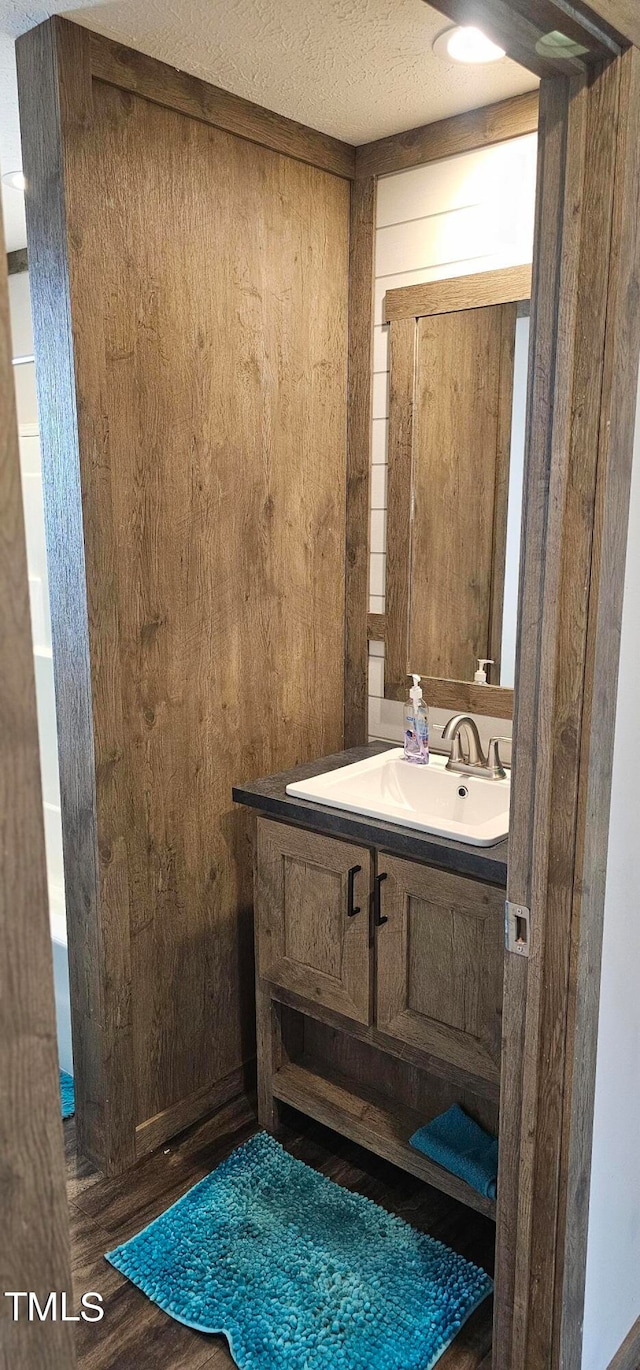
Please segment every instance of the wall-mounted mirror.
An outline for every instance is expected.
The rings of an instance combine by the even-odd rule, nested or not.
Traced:
[[[425,694],[433,705],[505,717],[512,714],[515,653],[531,271],[527,265],[396,289],[386,294],[385,312],[389,330],[389,454],[385,642],[385,696],[396,700],[406,697],[408,670],[419,671],[426,680]],[[488,685],[473,685],[478,658],[489,659]]]

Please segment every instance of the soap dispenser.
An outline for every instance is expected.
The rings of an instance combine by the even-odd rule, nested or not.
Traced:
[[[474,680],[474,684],[487,684],[487,676],[486,667],[495,663],[492,659],[478,659],[478,669],[475,673]]]
[[[429,715],[420,686],[421,676],[412,672],[413,686],[409,693],[410,697],[404,712],[404,757],[410,762],[424,765],[429,763]]]

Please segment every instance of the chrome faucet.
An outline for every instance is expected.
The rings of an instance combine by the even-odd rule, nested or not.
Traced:
[[[473,717],[463,714],[457,714],[448,721],[442,732],[442,740],[451,743],[451,752],[445,768],[452,771],[475,775],[490,779],[506,779],[506,773],[500,757],[499,746],[501,738],[492,738],[489,743],[488,754],[484,756],[478,728]],[[462,733],[465,741],[463,746]]]

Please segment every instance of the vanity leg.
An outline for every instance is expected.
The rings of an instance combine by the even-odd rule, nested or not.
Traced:
[[[258,1117],[261,1127],[274,1134],[278,1132],[280,1124],[280,1113],[278,1101],[274,1098],[272,1090],[272,1078],[283,1062],[283,1050],[280,1005],[272,1000],[269,986],[257,979],[256,988],[257,1066]]]

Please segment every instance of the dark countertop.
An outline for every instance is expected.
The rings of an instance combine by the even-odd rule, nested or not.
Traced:
[[[364,845],[377,847],[387,852],[421,861],[506,887],[508,839],[490,847],[473,846],[383,821],[287,795],[286,788],[288,784],[339,768],[390,749],[394,744],[375,742],[352,748],[337,754],[298,766],[294,769],[233,787],[233,801],[258,809],[263,813],[326,834],[344,838]]]

